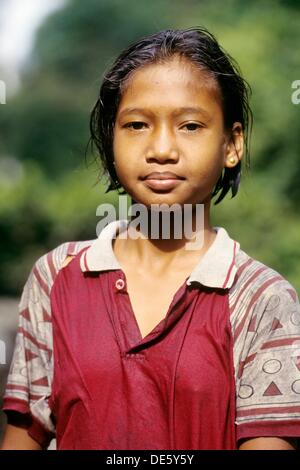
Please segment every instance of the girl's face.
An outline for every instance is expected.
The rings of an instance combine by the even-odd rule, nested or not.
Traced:
[[[116,118],[113,145],[116,171],[121,184],[134,201],[144,204],[150,208],[150,204],[197,203],[207,202],[224,166],[233,167],[242,155],[242,132],[240,124],[235,122],[234,138],[232,142],[224,130],[223,117],[219,94],[216,84],[190,62],[174,55],[167,63],[144,66],[133,73],[121,99]],[[162,174],[169,171],[175,175]],[[158,172],[151,178],[151,172]],[[231,161],[235,156],[235,164]]]

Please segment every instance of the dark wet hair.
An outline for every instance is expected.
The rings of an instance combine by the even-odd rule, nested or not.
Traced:
[[[225,129],[230,130],[234,122],[240,122],[243,126],[247,169],[250,165],[249,146],[252,123],[252,113],[249,104],[249,98],[251,94],[251,88],[241,74],[238,66],[232,57],[222,49],[213,35],[204,28],[197,27],[181,30],[175,30],[167,29],[141,39],[130,46],[120,54],[110,69],[105,73],[98,99],[92,111],[90,120],[91,144],[96,146],[102,163],[103,173],[108,176],[109,184],[106,192],[121,188],[113,163],[114,159],[113,150],[113,133],[116,116],[124,85],[130,74],[139,68],[149,64],[160,63],[169,59],[176,54],[189,60],[203,71],[207,71],[217,82],[221,96]],[[220,194],[215,204],[219,203],[231,188],[232,198],[237,194],[241,176],[241,161],[234,167],[224,169],[213,191],[212,196]]]

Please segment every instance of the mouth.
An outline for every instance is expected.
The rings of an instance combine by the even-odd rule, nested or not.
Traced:
[[[153,190],[162,191],[168,191],[178,186],[185,178],[182,177],[172,172],[153,172],[148,174],[144,177],[142,179],[147,186]]]
[[[152,172],[146,175],[147,176],[142,177],[143,180],[148,179],[164,180],[177,179],[184,179],[184,178],[172,172]]]

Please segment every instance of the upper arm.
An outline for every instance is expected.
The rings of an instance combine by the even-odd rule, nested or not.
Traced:
[[[265,445],[276,445],[283,446],[292,445],[286,439],[300,437],[300,307],[296,293],[290,284],[286,281],[281,281],[265,289],[257,302],[252,304],[249,319],[244,323],[245,337],[236,339],[243,342],[244,346],[236,372],[236,413],[237,441],[249,440],[240,445],[243,449],[248,446]],[[254,294],[258,299],[257,290],[262,289],[263,281],[267,283],[269,279],[263,279]]]
[[[51,395],[51,388],[53,369],[53,358],[51,313],[49,296],[51,284],[48,275],[49,271],[48,256],[44,255],[34,266],[24,287],[19,307],[19,314],[18,329],[16,337],[14,351],[6,386],[3,402],[3,411],[7,414],[8,424],[4,442],[5,446],[19,446],[19,436],[22,443],[26,440],[29,444],[33,438],[41,447],[46,447],[55,434],[55,428],[51,416],[51,411],[49,402]]]
[[[7,424],[4,435],[0,450],[42,450],[42,448],[37,441],[34,440],[28,433],[27,429],[17,426],[11,424]]]

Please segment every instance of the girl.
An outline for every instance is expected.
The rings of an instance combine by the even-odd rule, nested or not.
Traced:
[[[223,228],[210,226],[210,206],[212,197],[219,195],[217,203],[231,190],[233,197],[238,191],[242,159],[251,121],[247,86],[230,57],[222,50],[213,36],[204,29],[193,28],[186,30],[166,30],[142,39],[121,54],[104,78],[99,97],[91,116],[91,134],[110,179],[109,190],[123,187],[133,200],[146,208],[149,231],[136,227],[137,236],[130,236],[129,220],[111,221],[94,241],[65,243],[44,256],[33,267],[21,298],[18,334],[3,406],[9,420],[3,444],[4,449],[42,449],[56,436],[58,449],[293,449],[300,434],[300,310],[295,290],[281,275],[247,255]],[[182,209],[186,203],[192,207],[191,218],[194,233],[202,236],[203,243],[195,249],[186,249],[189,239],[186,235],[176,236],[175,224],[171,222],[170,237],[163,237],[161,226],[158,237],[151,238],[153,207],[171,207]],[[203,206],[203,226],[196,222],[196,207]]]

